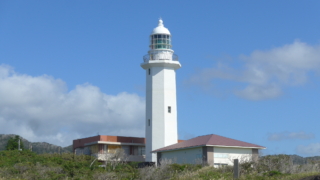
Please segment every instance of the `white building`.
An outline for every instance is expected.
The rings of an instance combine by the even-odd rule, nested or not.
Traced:
[[[248,161],[253,160],[258,157],[259,149],[265,149],[265,147],[254,144],[249,143],[217,135],[211,134],[209,135],[201,136],[188,140],[168,146],[152,151],[157,154],[157,161],[160,162],[165,159],[170,159],[174,161],[179,164],[187,164],[204,163],[212,166],[213,165],[216,167],[220,165],[233,165],[233,159],[239,159],[239,161]]]
[[[156,162],[156,155],[151,153],[152,150],[158,149],[178,142],[177,121],[176,83],[176,74],[175,70],[181,67],[177,56],[173,54],[171,42],[171,35],[168,29],[164,27],[162,19],[160,19],[157,27],[152,32],[150,36],[150,49],[147,55],[144,56],[144,61],[140,66],[146,71],[146,150],[146,161],[151,162]]]
[[[144,162],[145,160],[145,138],[133,137],[116,136],[104,135],[98,135],[96,136],[90,137],[73,140],[73,150],[75,154],[80,155],[84,154],[85,155],[89,155],[97,158],[98,161],[104,161],[113,159],[118,149],[122,149],[124,154],[123,153],[123,158],[125,158],[125,161],[129,161]]]

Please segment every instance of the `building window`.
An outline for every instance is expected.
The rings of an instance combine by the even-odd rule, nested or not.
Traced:
[[[150,126],[150,119],[148,119],[148,126]]]
[[[227,153],[214,153],[214,158],[229,158],[229,154]]]
[[[228,165],[229,164],[223,163],[214,163],[214,167],[223,167]]]
[[[121,149],[121,146],[119,145],[108,145],[108,147],[107,152],[113,154],[115,153],[117,149]]]
[[[171,113],[171,106],[168,106],[168,113]]]
[[[90,148],[91,154],[99,153],[98,152],[99,149],[97,144],[93,145],[91,145]]]
[[[149,67],[148,72],[149,76],[151,72],[150,68]]]
[[[145,155],[145,147],[143,146],[132,146],[132,155],[141,155],[139,156]]]
[[[145,147],[141,146],[139,146],[138,149],[138,155],[145,155]]]

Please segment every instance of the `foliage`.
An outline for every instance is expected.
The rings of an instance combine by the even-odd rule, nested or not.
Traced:
[[[199,169],[203,167],[201,165],[185,164],[179,164],[173,163],[175,164],[171,164],[169,165],[172,170],[176,172],[189,171],[194,171]]]
[[[20,137],[21,141],[21,143],[23,143],[25,149],[27,149],[31,150],[32,147],[32,151],[38,153],[36,154],[53,153],[63,153],[72,152],[73,150],[73,149],[72,145],[66,147],[62,147],[51,144],[44,142],[30,142],[22,137]],[[16,135],[12,134],[0,134],[0,151],[4,150],[8,150],[6,148],[7,143],[10,138],[12,138],[14,139]]]
[[[7,143],[6,148],[6,150],[15,150],[19,148],[19,140],[20,142],[20,149],[24,149],[24,143],[21,141],[19,136],[17,134],[14,138],[10,138]]]
[[[10,151],[0,151],[0,178],[4,174],[9,176],[9,178],[17,176],[24,179],[48,179],[59,179],[67,177],[90,177],[92,171],[89,167],[89,165],[91,158],[90,156],[76,156],[70,153],[56,154],[47,154],[39,155],[27,150],[23,151],[14,150]]]
[[[265,176],[277,176],[282,175],[282,173],[278,171],[269,171],[262,174]]]
[[[224,166],[217,168],[210,166],[205,166],[189,164],[177,164],[169,160],[161,161],[161,166],[147,167],[138,169],[138,162],[126,162],[122,161],[102,163],[95,161],[93,157],[84,155],[74,155],[73,153],[51,154],[39,154],[26,150],[22,151],[14,150],[0,152],[0,180],[5,179],[54,179],[58,180],[63,179],[89,179],[99,180],[112,179],[122,179],[126,180],[137,179],[145,180],[170,179],[174,180],[215,179],[225,179],[223,180],[233,179],[233,166]],[[320,174],[319,161],[314,161],[310,164],[300,165],[293,165],[285,155],[280,155],[276,156],[266,156],[255,162],[244,162],[240,164],[241,173],[240,180],[264,180],[289,179],[294,180],[309,176]],[[119,153],[117,159],[122,159]],[[92,167],[89,166],[93,162]]]

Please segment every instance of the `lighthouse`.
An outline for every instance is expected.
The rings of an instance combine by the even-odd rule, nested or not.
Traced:
[[[151,151],[170,145],[174,144],[178,142],[177,121],[177,109],[176,86],[176,70],[182,67],[178,60],[178,56],[173,53],[171,42],[171,35],[168,29],[164,27],[162,19],[160,19],[156,28],[154,28],[150,36],[150,42],[148,54],[143,57],[143,62],[140,66],[145,70],[146,78],[146,111],[145,128],[146,144],[145,153],[147,162],[156,162],[157,160],[156,154],[152,154]]]

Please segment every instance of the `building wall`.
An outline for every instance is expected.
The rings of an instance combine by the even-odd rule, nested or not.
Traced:
[[[233,165],[233,159],[239,159],[239,163],[240,162],[248,160],[251,160],[252,153],[252,149],[246,148],[242,148],[218,147],[214,147],[214,154],[213,158],[214,164],[215,166],[220,165]]]
[[[77,148],[84,148],[84,144],[93,142],[98,141],[100,140],[100,136],[92,136],[94,137],[90,137],[79,139],[73,140],[73,149],[75,150]]]
[[[252,155],[257,155],[259,149],[244,148],[216,147],[208,146],[206,147],[204,146],[202,147],[185,149],[181,150],[164,151],[157,154],[159,160],[170,159],[179,164],[195,164],[204,163],[209,165],[213,165],[216,167],[220,165],[233,165],[233,159],[239,159],[239,162],[247,161],[252,159]]]
[[[131,143],[139,143],[144,144],[145,142],[145,138],[131,137],[117,136],[99,135],[97,136],[90,137],[79,139],[73,140],[73,146],[74,150],[78,148],[84,148],[85,146],[85,144],[94,142],[99,141],[114,142]]]
[[[117,149],[123,149],[125,154],[124,160],[129,161],[144,162],[145,160],[145,156],[144,152],[145,148],[144,146],[139,146],[123,145],[103,144],[93,144],[95,145],[90,145],[83,148],[76,148],[74,152],[78,155],[90,155],[96,157],[100,161],[105,161],[113,157]]]
[[[145,143],[145,138],[131,137],[118,136],[114,136],[100,135],[100,141],[116,142],[129,143]]]
[[[206,165],[210,165],[211,167],[214,163],[214,147],[203,146],[202,149],[203,154],[202,155],[203,164]]]
[[[170,145],[174,144],[178,142],[177,123],[177,115],[176,92],[176,80],[175,69],[171,67],[160,67],[159,65],[153,66],[149,65],[151,67],[146,70],[146,142],[146,161],[151,161],[156,162],[156,155],[151,153],[151,151],[157,149]],[[169,105],[171,109],[171,112],[168,112]],[[151,70],[149,75],[149,69]]]
[[[129,155],[130,155],[130,162],[132,160],[131,159],[141,161],[141,158],[145,159],[145,155],[146,151],[144,146],[142,145],[120,145],[110,144],[110,148],[108,148],[109,144],[98,144],[98,142],[99,141],[109,142],[130,143],[134,143],[145,144],[146,139],[144,138],[133,137],[115,136],[101,135],[96,136],[73,140],[73,144],[74,152],[79,155],[82,154],[88,155],[106,153],[110,153],[111,148],[112,149],[116,149],[116,147],[124,149],[125,153]],[[94,143],[95,141],[97,144],[85,145],[86,144],[90,143]],[[181,142],[185,140],[180,140],[177,142]]]
[[[252,157],[253,161],[257,161],[259,158],[259,150],[257,149],[252,149]]]
[[[161,152],[161,160],[170,159],[179,164],[201,164],[202,162],[202,156],[203,154],[202,147],[198,147],[196,148],[192,148],[181,150],[171,151],[165,152]]]

